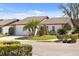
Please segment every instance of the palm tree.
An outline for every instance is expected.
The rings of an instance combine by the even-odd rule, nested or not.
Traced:
[[[69,4],[64,4],[63,6],[63,3],[60,7],[60,8],[64,14],[71,18],[72,22],[74,26],[74,28],[76,28],[75,25],[74,20],[77,21],[75,20],[79,20],[79,3],[67,3]],[[73,30],[72,29],[72,31],[73,31]]]
[[[62,4],[61,3],[60,8],[64,14],[68,16],[72,19],[77,20],[79,19],[79,3],[69,3],[65,5]]]
[[[41,21],[33,20],[32,21],[25,25],[23,29],[23,30],[27,30],[28,29],[30,34],[33,36],[35,35],[35,33],[36,29],[40,22]]]

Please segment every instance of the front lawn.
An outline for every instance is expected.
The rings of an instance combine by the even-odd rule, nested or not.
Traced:
[[[24,40],[29,40],[42,41],[56,41],[57,39],[56,35],[45,35],[43,36],[33,37],[23,38]],[[22,38],[21,38],[21,39],[22,39]]]
[[[0,34],[0,38],[7,36],[5,35],[4,35]]]

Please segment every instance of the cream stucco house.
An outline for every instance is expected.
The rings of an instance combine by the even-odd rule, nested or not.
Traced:
[[[43,20],[40,24],[42,25],[46,25],[48,29],[48,31],[52,33],[53,35],[53,33],[57,34],[59,29],[62,29],[63,25],[66,25],[64,24],[69,23],[73,29],[73,24],[71,18],[65,17],[61,17],[59,18],[52,18]]]
[[[71,19],[67,17],[54,18],[50,18],[47,16],[35,16],[31,17],[28,17],[24,19],[19,21],[12,24],[14,26],[15,30],[15,35],[29,35],[29,31],[28,30],[24,31],[23,32],[23,28],[25,25],[26,24],[31,21],[34,20],[40,20],[41,22],[40,21],[40,26],[46,25],[48,29],[49,32],[53,33],[57,33],[58,29],[61,29],[64,24],[69,23],[73,28],[73,25]],[[39,29],[39,28],[38,27],[38,29]]]
[[[43,20],[48,19],[48,16],[32,16],[34,17],[30,17],[24,18],[24,19],[19,21],[12,24],[14,26],[15,30],[15,35],[29,35],[29,31],[28,30],[24,31],[23,32],[23,28],[25,25],[26,24],[31,21],[34,20],[38,20],[42,22]]]
[[[9,32],[9,28],[13,26],[11,24],[20,20],[16,19],[1,19],[0,22],[0,34],[7,34]]]
[[[0,31],[1,34],[5,34],[8,33],[10,27],[14,27],[15,31],[15,35],[29,35],[29,31],[28,30],[24,31],[23,32],[23,28],[25,25],[26,24],[33,20],[39,20],[40,22],[39,26],[40,25],[39,27],[38,25],[37,31],[40,29],[38,28],[44,25],[46,25],[49,32],[53,33],[57,33],[58,31],[58,29],[62,29],[63,25],[67,23],[69,23],[73,28],[73,25],[71,19],[67,17],[51,18],[50,18],[47,16],[31,16],[33,17],[28,17],[21,20],[15,19],[0,19],[0,29],[3,31]]]

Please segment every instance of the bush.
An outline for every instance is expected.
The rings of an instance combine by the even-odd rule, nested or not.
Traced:
[[[66,34],[66,31],[63,29],[59,29],[58,32],[60,35]]]
[[[39,37],[40,36],[44,35],[44,28],[45,27],[41,26],[38,32]]]
[[[64,35],[63,43],[66,43],[71,40],[70,37],[70,35]]]
[[[63,40],[64,36],[63,38],[63,35],[57,35],[57,37],[59,40]]]
[[[63,35],[63,43],[75,43],[78,38],[78,35],[72,35],[74,34],[70,35]]]
[[[39,28],[38,35],[40,36],[44,35],[48,35],[49,33],[47,27],[48,26],[42,26]]]
[[[9,30],[8,34],[9,32],[9,35],[14,35],[15,31],[13,27],[10,27]]]
[[[20,44],[20,42],[16,41],[8,41],[4,42],[1,43],[5,44]]]
[[[11,43],[13,44],[4,44],[4,42],[2,43],[1,41],[0,46],[0,56],[31,56],[32,54],[32,46],[30,45],[18,44],[17,43],[15,44]]]
[[[72,33],[73,34],[79,34],[79,29],[75,29]]]
[[[67,31],[71,30],[71,25],[68,23],[66,23],[63,27],[63,29]]]
[[[70,36],[72,43],[73,43],[77,41],[78,37],[78,35],[72,35]]]

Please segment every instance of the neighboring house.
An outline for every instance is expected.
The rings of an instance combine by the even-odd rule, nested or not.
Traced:
[[[7,34],[9,31],[10,26],[11,28],[11,24],[18,21],[18,19],[3,19],[1,20],[0,21],[0,33],[3,34]]]
[[[25,25],[26,24],[31,21],[33,20],[37,20],[42,21],[46,19],[48,19],[48,17],[46,16],[32,16],[34,17],[30,17],[24,18],[24,19],[19,21],[12,24],[15,28],[15,35],[29,35],[29,31],[28,30],[24,31],[23,32],[23,28]]]
[[[72,28],[73,26],[71,19],[67,17],[62,17],[60,18],[52,18],[43,20],[40,24],[42,25],[46,25],[48,29],[49,32],[53,34],[53,33],[56,34],[60,28],[61,30],[63,26],[63,25],[67,23],[69,23],[71,26]]]

